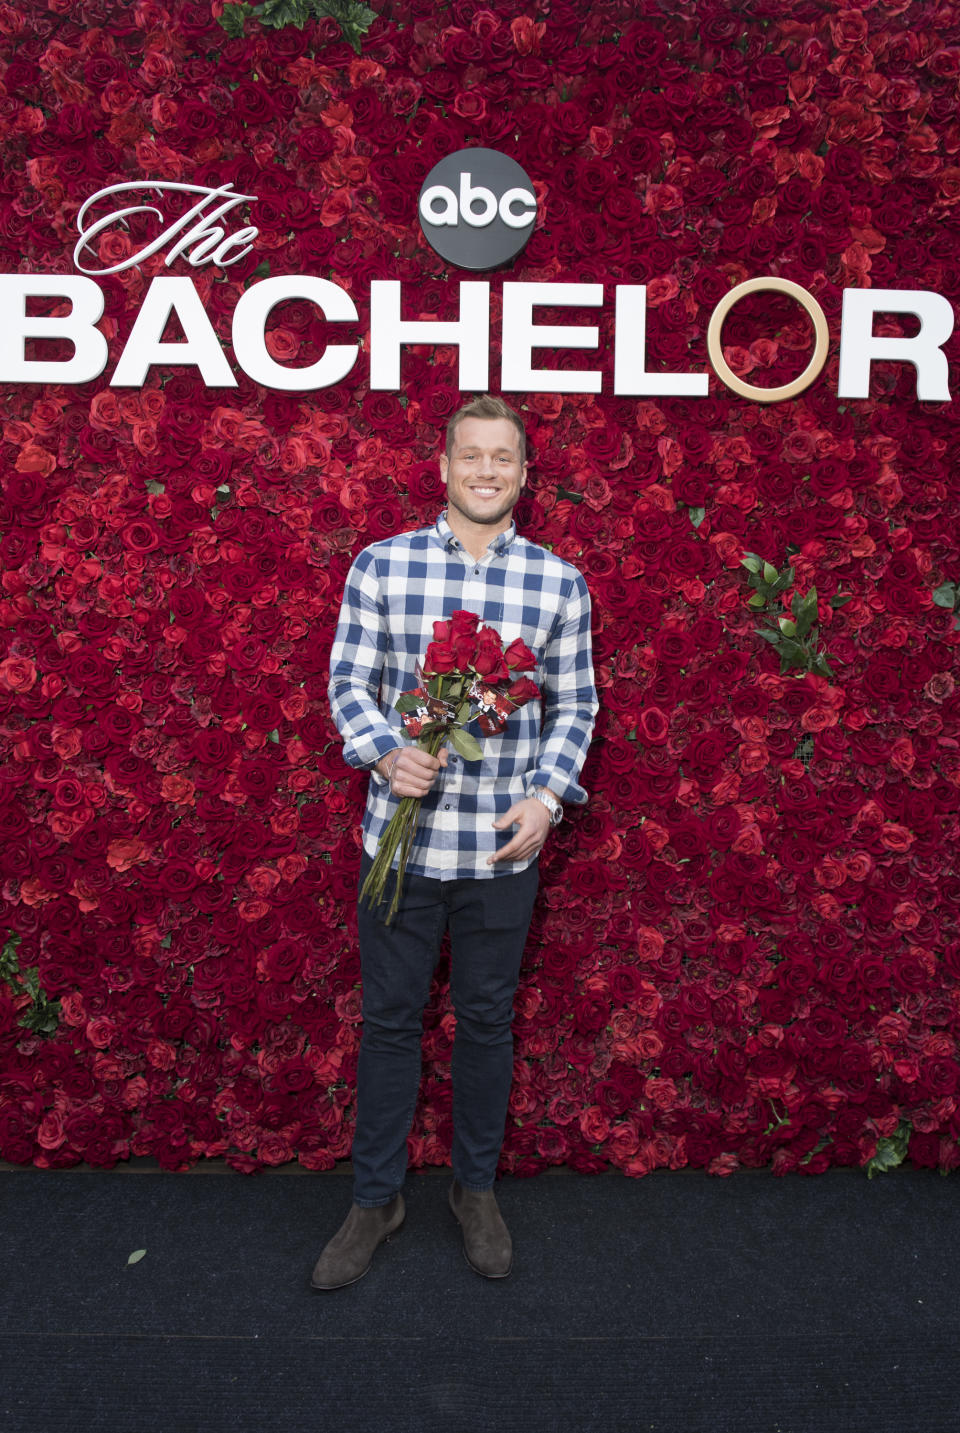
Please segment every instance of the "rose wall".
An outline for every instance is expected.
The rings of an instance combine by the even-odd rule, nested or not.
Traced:
[[[767,1166],[780,1173],[867,1164],[893,1135],[909,1136],[908,1160],[946,1169],[958,1164],[960,702],[955,617],[932,593],[960,577],[959,439],[951,403],[918,402],[911,366],[876,364],[868,400],[837,401],[838,320],[844,287],[919,288],[960,295],[956,214],[960,191],[960,21],[952,6],[894,3],[848,8],[815,0],[487,4],[386,0],[356,55],[331,21],[229,37],[202,1],[32,0],[0,7],[3,70],[0,271],[72,273],[77,208],[100,187],[141,178],[233,186],[254,196],[255,251],[229,269],[150,261],[101,282],[112,362],[88,387],[10,386],[3,394],[0,627],[0,928],[21,972],[0,983],[0,1159],[49,1167],[150,1155],[171,1170],[217,1155],[244,1172],[294,1159],[316,1171],[350,1155],[361,1009],[354,907],[365,777],[345,767],[326,701],[328,655],[347,566],[362,545],[433,519],[443,500],[436,457],[443,422],[461,402],[454,349],[406,351],[400,393],[369,392],[365,356],[339,386],[305,394],[205,387],[193,367],[152,368],[142,391],[108,383],[151,276],[190,273],[229,356],[230,315],[243,288],[269,272],[325,275],[353,294],[365,327],[371,279],[402,279],[407,317],[456,318],[459,280],[424,243],[415,216],[421,180],[441,157],[475,143],[517,158],[537,186],[541,220],[520,259],[492,276],[493,392],[503,278],[607,284],[603,313],[540,312],[537,321],[600,323],[601,352],[536,355],[545,366],[604,368],[603,395],[518,394],[535,456],[519,528],[581,568],[593,592],[600,715],[583,779],[592,796],[550,837],[516,1007],[516,1070],[501,1169],[524,1175],[561,1162],[580,1170]],[[772,406],[739,398],[712,377],[709,399],[613,398],[613,284],[648,284],[650,368],[705,371],[709,314],[730,286],[756,275],[783,275],[815,294],[831,325],[828,367],[800,398]],[[833,679],[787,671],[757,634],[742,555],[795,566],[796,591],[816,586]],[[723,330],[728,362],[752,383],[771,386],[799,374],[811,354],[810,326],[797,304],[767,295],[737,306]],[[412,1165],[445,1164],[451,1142],[449,955],[443,955],[425,1020],[424,1079],[410,1145]],[[303,366],[324,351],[328,329],[306,302],[276,309],[267,342],[278,361]],[[56,1016],[42,1032],[20,1023],[36,1006],[27,971]],[[879,331],[911,333],[911,319],[888,319]],[[115,230],[99,262],[123,257]]]

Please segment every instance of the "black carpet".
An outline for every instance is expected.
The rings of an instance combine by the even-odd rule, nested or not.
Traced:
[[[511,1278],[494,1283],[472,1273],[462,1255],[460,1230],[446,1204],[449,1174],[409,1174],[406,1224],[377,1254],[370,1273],[351,1288],[324,1294],[308,1288],[313,1262],[350,1208],[351,1181],[341,1173],[290,1176],[9,1170],[0,1173],[4,1259],[0,1317],[0,1428],[5,1433],[177,1433],[330,1428],[375,1433],[527,1433],[531,1429],[639,1433],[952,1433],[960,1427],[960,1180],[903,1168],[869,1182],[861,1171],[835,1170],[815,1177],[658,1172],[643,1179],[563,1174],[497,1182],[498,1201],[514,1237],[515,1257]]]

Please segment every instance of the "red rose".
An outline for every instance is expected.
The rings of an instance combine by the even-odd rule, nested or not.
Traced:
[[[553,1163],[560,1163],[565,1159],[569,1148],[569,1140],[562,1130],[552,1126],[542,1126],[537,1128],[536,1133],[537,1150],[542,1157]]]
[[[425,676],[447,673],[459,668],[453,645],[448,642],[435,642],[429,644],[426,651],[422,667]]]
[[[500,636],[493,628],[481,627],[477,633],[477,650],[472,662],[473,666],[478,673],[492,682],[506,680],[510,675],[504,659]]]
[[[473,660],[472,664],[477,673],[492,682],[497,682],[507,680],[510,674],[498,645],[488,644],[480,647]]]
[[[519,677],[507,689],[507,695],[516,706],[520,706],[539,697],[541,691],[534,682],[525,677]]]
[[[522,671],[535,670],[537,663],[536,657],[521,639],[517,638],[512,641],[503,652],[504,659],[509,669]]]
[[[452,639],[452,648],[454,655],[454,664],[456,671],[465,671],[473,665],[477,650],[477,644],[475,638],[470,635],[455,635]]]

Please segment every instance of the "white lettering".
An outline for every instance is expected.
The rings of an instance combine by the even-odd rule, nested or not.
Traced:
[[[0,381],[14,383],[83,384],[102,374],[108,360],[107,340],[94,326],[103,314],[104,298],[100,287],[90,278],[52,274],[1,274],[0,279]],[[25,350],[26,339],[66,339],[74,345],[72,357],[60,360],[26,359]],[[65,316],[28,317],[26,313],[27,300],[32,297],[52,297],[71,302],[71,311]]]
[[[846,289],[843,294],[838,390],[838,398],[866,399],[869,395],[871,363],[877,361],[900,361],[912,364],[917,372],[916,397],[923,401],[949,401],[948,362],[941,348],[951,336],[955,324],[952,305],[944,296],[930,291],[905,290]],[[908,313],[920,319],[920,333],[912,337],[873,336],[873,319],[876,312]]]
[[[679,374],[667,372],[648,373],[645,366],[646,314],[646,285],[617,285],[615,292],[615,332],[614,395],[707,397],[709,379],[706,373]]]
[[[497,216],[497,201],[492,191],[482,186],[471,187],[471,175],[467,173],[460,173],[459,198],[461,216],[471,227],[485,227]],[[480,204],[483,209],[478,213],[473,210],[473,204]]]
[[[164,262],[168,266],[190,246],[194,246],[186,260],[193,266],[212,261],[224,266],[235,263],[249,251],[259,231],[249,226],[231,237],[215,222],[243,202],[255,200],[256,196],[234,192],[228,184],[212,187],[168,181],[138,181],[109,186],[90,197],[81,207],[77,215],[78,240],[73,252],[74,264],[82,274],[111,274],[139,266],[147,258],[161,250],[178,235],[183,235],[166,256]],[[96,254],[92,241],[115,224],[125,228],[127,217],[136,214],[150,214],[165,224],[165,217],[161,209],[152,204],[137,204],[114,210],[85,227],[88,212],[100,200],[110,195],[137,190],[153,192],[194,193],[202,196],[184,215],[166,225],[157,237],[115,264],[97,268],[84,267],[81,258],[85,251]],[[238,243],[247,244],[229,260],[225,257],[228,247]],[[222,200],[210,213],[202,213],[213,200]]]
[[[424,192],[420,204],[420,213],[424,222],[436,226],[457,226],[458,220],[457,197],[449,187],[442,185],[434,185]],[[444,207],[438,212],[433,206],[439,201]]]
[[[456,321],[401,320],[401,284],[397,281],[372,280],[370,287],[370,327],[371,333],[370,388],[376,390],[397,390],[400,386],[400,345],[419,344],[450,344],[459,347],[458,383],[461,390],[487,389],[489,368],[489,283],[485,281],[460,282],[460,318]]]
[[[500,219],[509,227],[517,229],[524,228],[536,217],[536,197],[528,190],[519,187],[507,190],[501,198],[499,204]],[[514,213],[513,204],[521,204],[525,206],[522,210]]]
[[[597,327],[534,326],[533,309],[535,305],[557,307],[601,306],[603,301],[603,284],[551,283],[506,283],[503,287],[502,352],[501,386],[504,391],[525,391],[571,393],[597,393],[601,391],[602,374],[598,371],[582,371],[535,369],[531,366],[533,347],[597,349],[600,333]]]
[[[222,267],[228,267],[242,258],[253,248],[253,242],[259,234],[258,227],[248,226],[241,229],[234,234],[226,236],[217,246],[210,255],[210,261]],[[236,247],[240,250],[231,259],[226,257],[230,249]],[[196,262],[191,258],[191,263]]]
[[[191,365],[198,368],[206,385],[210,387],[236,387],[237,383],[192,281],[186,277],[157,277],[151,283],[110,382],[112,386],[139,387],[143,385],[149,368],[154,365],[173,366]],[[162,334],[171,313],[176,313],[186,336],[186,342],[161,342]]]
[[[103,315],[104,295],[92,278],[49,274],[0,274],[0,383],[83,384],[101,375],[108,361],[107,341],[95,325]],[[953,309],[946,298],[930,290],[844,290],[840,340],[838,398],[863,400],[869,396],[870,364],[879,361],[911,362],[916,370],[918,400],[950,402],[947,361],[942,349],[954,329]],[[263,328],[271,311],[281,301],[301,299],[315,304],[329,322],[359,322],[354,300],[339,284],[309,275],[289,274],[257,282],[239,297],[233,316],[233,341],[238,365],[255,381],[277,391],[304,391],[330,386],[348,375],[359,357],[359,343],[329,345],[317,362],[300,369],[279,364],[267,351]],[[370,289],[370,388],[399,391],[403,345],[453,345],[459,349],[458,384],[462,392],[488,388],[490,283],[469,280],[459,284],[460,317],[452,321],[401,319],[401,283],[373,280]],[[190,278],[160,276],[152,281],[110,382],[112,386],[140,387],[152,366],[195,366],[209,387],[236,387],[236,379]],[[599,371],[533,368],[532,351],[541,348],[599,348],[599,328],[536,325],[532,313],[537,306],[599,307],[604,299],[602,284],[505,282],[503,288],[501,384],[504,391],[600,393],[603,377]],[[618,396],[707,396],[706,373],[648,373],[645,360],[646,290],[644,285],[617,285],[615,292],[613,391]],[[790,392],[806,387],[823,368],[827,322],[812,296],[786,280],[767,277],[741,283],[717,306],[707,333],[707,353],[725,384],[734,383],[719,360],[719,323],[742,293],[777,289],[794,294],[812,316],[818,350]],[[920,320],[921,332],[911,338],[872,336],[874,313],[910,313]],[[28,340],[67,340],[75,351],[59,361],[25,357]],[[71,306],[66,315],[28,317],[28,300],[46,297]],[[766,390],[743,384],[735,390],[755,402],[785,401],[787,388]],[[175,313],[186,335],[182,342],[162,342],[162,333],[170,315]],[[239,244],[247,240],[243,230],[218,243]]]
[[[315,304],[328,321],[357,321],[358,315],[351,298],[341,287],[326,279],[312,276],[286,275],[266,279],[250,287],[239,299],[234,312],[232,328],[232,342],[238,363],[253,380],[269,388],[284,391],[302,391],[330,386],[338,382],[350,372],[358,355],[358,345],[329,345],[320,360],[304,368],[287,368],[276,362],[266,350],[264,331],[267,316],[276,305],[286,300],[304,299]]]

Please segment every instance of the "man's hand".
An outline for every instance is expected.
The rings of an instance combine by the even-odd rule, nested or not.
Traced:
[[[394,795],[422,798],[431,790],[435,783],[440,770],[447,766],[448,752],[446,745],[440,749],[438,758],[415,746],[407,746],[399,749],[399,755],[390,752],[378,765],[381,775],[389,776],[390,788]]]
[[[529,798],[516,803],[502,816],[492,823],[495,829],[503,829],[511,825],[519,827],[517,832],[505,846],[487,859],[487,864],[493,864],[504,860],[511,861],[525,860],[539,852],[544,843],[550,828],[550,813],[539,800]]]

